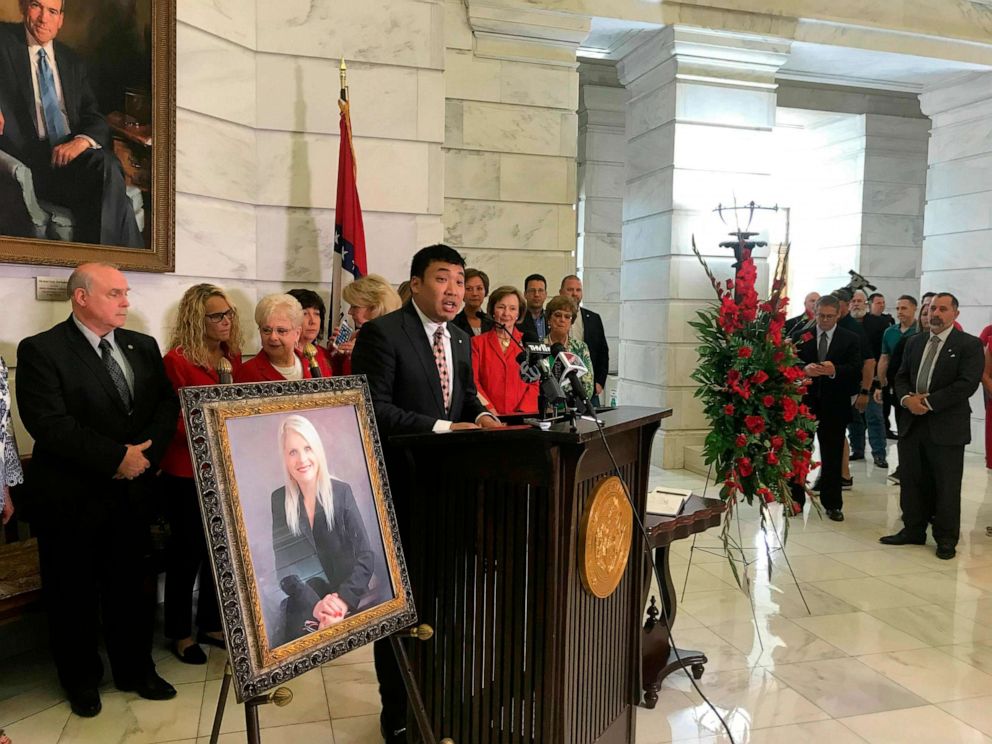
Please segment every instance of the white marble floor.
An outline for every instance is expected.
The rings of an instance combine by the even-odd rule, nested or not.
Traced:
[[[845,494],[845,523],[835,523],[810,514],[805,524],[793,519],[785,553],[774,553],[770,579],[755,512],[741,511],[741,536],[759,562],[751,568],[753,604],[738,587],[714,534],[699,538],[690,559],[691,541],[679,541],[673,551],[673,574],[677,588],[686,585],[674,632],[678,646],[706,651],[710,661],[698,686],[731,728],[734,742],[805,744],[992,742],[992,540],[984,530],[992,521],[992,481],[981,457],[966,457],[962,512],[962,539],[955,561],[938,561],[933,546],[881,547],[876,538],[897,528],[898,492],[871,463],[854,463],[855,490]],[[104,711],[93,720],[74,717],[62,697],[43,651],[32,651],[0,660],[0,724],[16,744],[204,743],[208,740],[224,657],[214,648],[205,668],[181,665],[163,648],[159,650],[159,671],[180,693],[170,702],[149,702],[107,686],[102,691]],[[365,744],[379,742],[377,689],[370,651],[363,649],[290,683],[296,697],[287,708],[262,708],[263,741],[267,744],[310,742]],[[667,679],[656,710],[637,709],[637,744],[668,742],[731,742],[719,720],[682,674]],[[243,714],[232,704],[226,712],[222,744],[245,742]],[[652,482],[699,488],[704,480],[690,473],[654,471]],[[6,626],[0,626],[0,651],[19,641]]]

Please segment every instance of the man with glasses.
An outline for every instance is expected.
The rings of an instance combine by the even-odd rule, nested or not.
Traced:
[[[526,340],[530,340],[536,342],[545,337],[549,330],[544,311],[544,307],[547,297],[547,283],[545,277],[539,274],[531,274],[524,281],[524,293],[527,309],[518,325],[523,333]]]
[[[796,344],[801,367],[809,381],[805,401],[817,418],[817,436],[821,457],[820,500],[829,518],[834,521],[844,521],[841,481],[841,469],[846,428],[851,416],[851,395],[858,390],[862,369],[861,344],[857,335],[838,326],[841,302],[831,294],[818,299],[815,308],[816,326],[798,337]],[[805,504],[805,488],[793,484],[792,499],[799,504]]]

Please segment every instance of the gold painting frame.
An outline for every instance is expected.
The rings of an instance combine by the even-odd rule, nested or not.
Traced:
[[[207,541],[226,636],[236,694],[240,702],[260,694],[341,655],[415,623],[416,615],[369,393],[364,377],[334,377],[308,380],[183,388],[180,396],[199,494]],[[237,442],[232,442],[232,422],[261,422],[264,417],[318,412],[345,407],[354,409],[376,519],[391,596],[342,620],[338,624],[273,647],[259,578],[257,538],[253,549],[246,518],[249,483],[238,483]]]
[[[151,124],[140,130],[149,129],[151,136],[146,155],[138,156],[144,161],[141,167],[150,167],[151,174],[143,177],[141,189],[144,197],[146,184],[148,188],[145,232],[147,247],[131,248],[94,243],[74,242],[46,237],[18,237],[0,234],[0,263],[9,263],[73,267],[84,262],[95,261],[115,264],[124,271],[167,272],[175,270],[176,118],[176,0],[142,0],[148,3],[151,20],[149,25],[151,92],[145,108],[151,114]],[[74,3],[68,6],[64,29],[69,29],[73,19]],[[140,137],[130,144],[141,150]]]

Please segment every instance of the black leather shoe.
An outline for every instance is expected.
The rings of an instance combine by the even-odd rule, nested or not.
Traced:
[[[72,712],[78,716],[86,718],[94,717],[100,713],[102,709],[102,705],[98,691],[95,687],[93,688],[81,688],[67,693],[68,698]]]
[[[829,519],[833,521],[840,522],[844,521],[844,516],[841,509],[828,510],[826,512]]]
[[[940,559],[945,560],[949,560],[954,558],[956,554],[955,546],[938,545],[936,549],[936,556]]]
[[[213,637],[202,631],[197,632],[197,643],[211,645],[226,651],[226,643],[224,639],[218,639]]]
[[[207,656],[201,647],[195,643],[188,646],[180,653],[177,642],[172,642],[169,647],[175,657],[183,663],[193,665],[202,665],[207,663]]]
[[[891,430],[886,430],[886,439],[893,440],[898,440],[898,434],[895,432]]]
[[[886,470],[889,466],[885,458],[878,457],[874,457],[873,460],[875,466]]]
[[[132,683],[116,684],[118,689],[125,692],[136,692],[140,697],[150,700],[168,700],[174,698],[177,693],[174,687],[159,676],[154,671],[150,671]]]
[[[849,457],[849,461],[857,461],[864,460],[865,456],[863,452],[859,453],[851,453]]]
[[[888,545],[923,545],[926,541],[926,537],[913,537],[903,530],[895,534],[881,537],[878,542]]]

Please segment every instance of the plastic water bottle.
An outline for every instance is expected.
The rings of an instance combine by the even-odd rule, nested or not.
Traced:
[[[617,394],[618,384],[612,390],[610,401],[610,408],[616,408],[618,404],[617,398]]]

